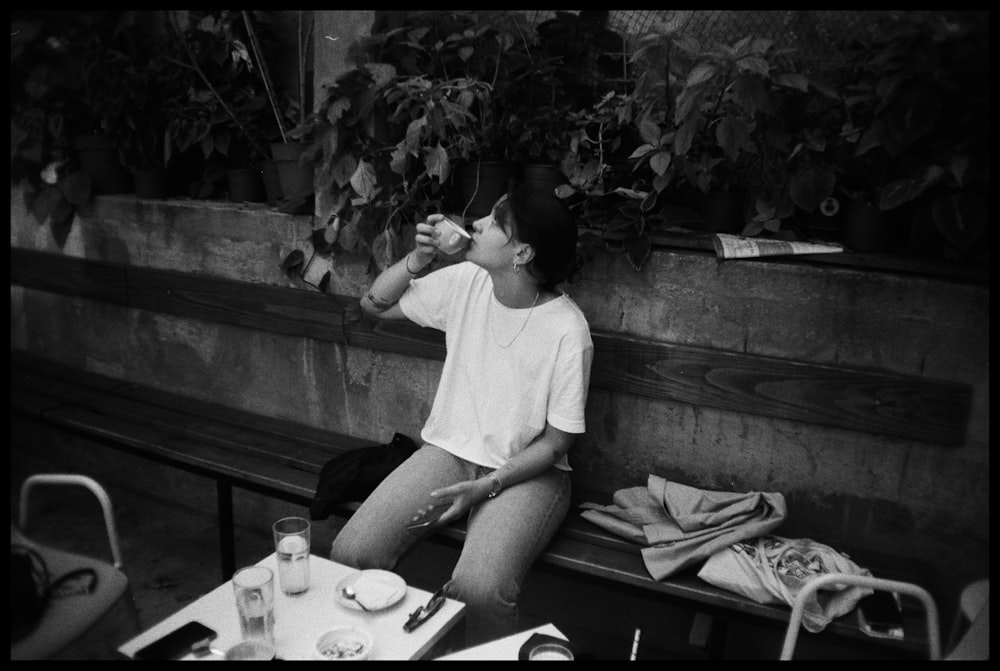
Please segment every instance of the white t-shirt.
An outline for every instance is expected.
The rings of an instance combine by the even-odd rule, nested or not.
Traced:
[[[580,308],[566,294],[533,308],[510,309],[494,298],[492,278],[484,269],[467,261],[445,267],[411,283],[398,302],[404,314],[417,324],[445,331],[447,354],[432,409],[421,435],[422,440],[474,463],[498,469],[542,433],[547,422],[565,432],[578,434],[585,432],[585,409],[594,347],[587,322]],[[562,470],[571,470],[565,456],[555,465]]]

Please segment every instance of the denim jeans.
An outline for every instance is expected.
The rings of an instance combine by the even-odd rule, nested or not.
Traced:
[[[555,534],[569,510],[571,489],[569,473],[553,467],[538,476],[504,489],[494,498],[485,500],[470,510],[465,542],[451,578],[445,586],[445,594],[466,604],[466,645],[473,645],[515,633],[518,629],[518,602],[521,584],[528,570]],[[401,556],[429,531],[416,532],[404,529],[418,510],[430,502],[430,492],[461,481],[477,479],[494,470],[461,459],[436,446],[424,445],[382,481],[348,521],[333,542],[330,554],[332,560],[361,569],[374,568],[392,570]]]

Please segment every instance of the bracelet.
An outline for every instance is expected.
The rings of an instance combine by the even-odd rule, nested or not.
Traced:
[[[502,486],[499,476],[495,473],[491,473],[490,477],[492,484],[491,490],[487,498],[491,499],[494,498],[501,492]]]
[[[405,261],[405,267],[407,272],[412,275],[415,276],[420,273],[424,269],[422,268],[415,272],[409,269],[409,262],[410,254],[407,254]]]

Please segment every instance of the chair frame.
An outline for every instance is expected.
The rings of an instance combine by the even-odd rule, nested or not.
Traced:
[[[941,660],[941,650],[938,611],[933,597],[920,586],[910,583],[853,574],[832,573],[820,576],[808,582],[795,598],[780,657],[780,660],[792,660],[806,602],[813,594],[823,587],[831,585],[850,585],[906,594],[920,600],[926,610],[927,618],[929,654],[931,660]]]

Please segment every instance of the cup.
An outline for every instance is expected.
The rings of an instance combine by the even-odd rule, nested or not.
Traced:
[[[468,245],[471,241],[471,235],[463,228],[446,217],[435,224],[435,237],[438,243],[438,247],[445,255],[451,255],[460,251]]]
[[[571,650],[566,646],[556,643],[545,643],[536,646],[530,650],[528,657],[528,661],[574,661],[574,656]]]
[[[309,520],[301,517],[286,517],[273,523],[273,533],[278,565],[279,583],[285,595],[301,594],[309,589],[309,562],[311,525]]]
[[[230,661],[269,661],[275,659],[275,651],[273,646],[262,639],[249,639],[240,642],[228,649],[225,653],[224,659]]]
[[[273,573],[269,568],[255,565],[239,569],[234,575],[232,581],[234,588],[242,638],[246,640],[253,639],[261,639],[274,648],[274,582]]]

